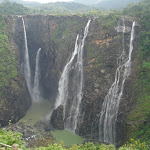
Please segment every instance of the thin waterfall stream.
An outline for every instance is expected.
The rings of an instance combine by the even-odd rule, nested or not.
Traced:
[[[34,81],[34,85],[32,88],[31,83],[31,74],[30,61],[29,56],[28,43],[27,39],[26,30],[25,23],[23,17],[20,18],[22,18],[23,28],[24,34],[25,50],[24,65],[24,74],[28,89],[31,96],[33,102],[39,102],[40,98],[39,80],[40,74],[39,62],[40,56],[41,48],[38,49],[36,57],[35,72]]]
[[[24,60],[25,58],[24,63],[24,74],[27,85],[30,95],[31,95],[31,89],[32,91],[31,86],[31,75],[30,62],[29,57],[28,44],[27,40],[26,29],[23,17],[21,17],[22,19],[23,27],[24,35],[25,49],[25,55]]]
[[[40,76],[40,68],[39,64],[40,56],[41,48],[39,48],[37,52],[36,59],[36,63],[35,67],[36,65],[35,70],[34,82],[33,93],[33,97],[32,95],[33,99],[33,102],[39,102],[40,100],[40,88],[39,84]]]
[[[87,36],[90,23],[91,20],[89,20],[85,28],[83,38],[78,34],[76,38],[75,47],[74,51],[70,59],[64,68],[64,69],[60,78],[59,82],[58,93],[55,104],[55,109],[56,109],[61,105],[63,105],[64,111],[64,115],[63,113],[65,128],[71,130],[71,131],[75,131],[77,126],[78,120],[79,119],[80,105],[82,97],[83,91],[83,53],[85,40]],[[72,83],[73,95],[72,101],[68,109],[69,95],[69,74],[72,69],[74,71],[74,75]]]
[[[130,45],[128,54],[126,54],[125,49],[124,43],[124,39],[125,29],[126,31],[124,20],[123,21],[123,51],[121,55],[117,61],[118,65],[115,76],[115,80],[108,92],[108,93],[105,98],[102,106],[102,110],[100,115],[99,124],[99,140],[108,143],[115,144],[116,130],[115,126],[116,126],[117,115],[119,108],[120,101],[123,94],[124,87],[124,83],[131,73],[131,59],[132,55],[133,47],[134,34],[135,22],[133,22],[132,27],[130,41]]]

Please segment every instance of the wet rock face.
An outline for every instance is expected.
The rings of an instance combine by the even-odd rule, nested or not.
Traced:
[[[100,114],[102,107],[103,102],[108,91],[115,79],[115,73],[118,66],[117,61],[122,52],[123,49],[122,32],[117,32],[114,28],[106,29],[99,24],[100,18],[94,21],[96,22],[92,22],[90,26],[89,33],[85,48],[85,69],[84,73],[85,77],[85,81],[83,97],[81,107],[81,119],[78,125],[77,131],[76,132],[81,135],[89,138],[98,139],[99,137],[99,124]],[[118,114],[117,124],[116,131],[117,131],[116,136],[117,145],[124,141],[125,129],[126,129],[125,124],[125,120],[127,113],[130,109],[129,105],[134,101],[132,98],[132,92],[133,84],[137,71],[136,67],[137,67],[136,61],[137,55],[137,46],[136,48],[137,37],[135,36],[134,44],[134,48],[132,56],[133,63],[132,64],[132,71],[131,75],[128,80],[126,80],[125,88],[124,89],[124,93],[121,100],[120,107]],[[125,22],[127,29],[125,33],[125,41],[124,46],[127,52],[129,51],[130,34],[129,30],[131,30],[132,24],[132,20],[125,20]]]
[[[92,20],[89,28],[89,32],[85,42],[84,53],[84,86],[82,102],[80,108],[80,118],[76,132],[80,135],[93,139],[99,139],[99,119],[102,106],[105,97],[114,80],[117,66],[117,58],[121,55],[123,47],[122,36],[122,27],[115,29],[115,27],[106,28],[102,23],[101,17],[94,20]],[[35,60],[38,49],[41,48],[40,65],[40,81],[41,91],[43,98],[49,99],[53,105],[57,96],[58,84],[62,71],[74,49],[75,40],[78,33],[83,33],[84,28],[87,24],[88,18],[84,17],[72,16],[68,17],[40,16],[23,16],[24,18],[26,28],[28,44],[30,58],[32,85],[34,80],[33,81],[35,70]],[[0,124],[5,125],[9,120],[13,120],[15,122],[24,115],[31,103],[24,78],[22,72],[22,66],[24,62],[24,38],[23,27],[21,18],[13,17],[8,24],[13,34],[11,44],[15,51],[16,55],[16,64],[19,74],[18,78],[15,82],[18,88],[14,91],[11,87],[6,93],[8,100],[3,108],[4,113],[0,113]],[[137,71],[136,68],[137,64],[136,55],[136,51],[137,47],[134,46],[133,57],[133,74],[125,84],[124,93],[120,106],[120,109],[118,114],[117,129],[118,140],[123,141],[125,128],[125,117],[130,108],[129,104],[133,103],[131,96],[132,85]],[[63,106],[61,106],[53,111],[50,128],[46,127],[46,130],[51,130],[52,128],[59,129],[64,129],[63,114]],[[127,30],[125,34],[125,49],[129,50],[130,32],[132,21],[126,20]],[[72,77],[72,74],[70,74],[70,81]],[[134,45],[136,45],[136,39]]]
[[[135,30],[135,34],[133,44],[132,60],[132,64],[131,68],[132,70],[130,75],[126,81],[124,87],[123,95],[121,101],[118,113],[116,125],[117,132],[116,135],[117,135],[116,138],[117,143],[119,146],[123,144],[130,139],[129,134],[130,134],[128,130],[130,130],[132,127],[128,124],[128,120],[126,119],[129,114],[129,113],[133,108],[133,106],[136,101],[137,98],[138,100],[138,96],[136,92],[135,91],[135,86],[137,81],[138,75],[138,62],[139,64],[138,55],[138,42],[140,37],[139,36],[139,26],[136,22]]]
[[[58,84],[59,78],[64,67],[69,57],[74,49],[74,45],[77,34],[84,28],[87,22],[87,18],[83,18],[76,16],[65,17],[43,16],[23,16],[26,28],[27,37],[28,43],[29,55],[31,70],[31,75],[32,87],[33,85],[35,70],[35,61],[37,52],[39,48],[41,48],[40,65],[40,85],[42,97],[50,100],[53,106],[57,94]],[[10,86],[6,89],[4,89],[4,93],[0,98],[0,126],[8,125],[9,120],[16,122],[24,116],[31,104],[31,100],[26,84],[23,73],[24,55],[25,46],[24,37],[23,25],[21,17],[14,16],[10,16],[6,19],[6,23],[8,27],[10,35],[9,40],[12,50],[16,57],[16,66],[18,73],[17,78],[10,81]]]
[[[33,88],[35,72],[36,55],[39,48],[41,48],[40,61],[40,85],[42,84],[44,86],[40,86],[41,89],[40,88],[43,98],[44,96],[47,98],[49,91],[44,89],[48,89],[48,86],[47,86],[49,82],[45,82],[46,79],[45,79],[48,74],[50,74],[49,76],[49,80],[51,83],[52,81],[55,88],[56,84],[53,80],[51,76],[51,68],[52,64],[54,69],[55,65],[53,62],[55,61],[55,51],[53,51],[53,48],[54,44],[51,44],[50,35],[50,31],[48,18],[47,18],[43,16],[23,16],[25,24],[27,38],[28,44],[29,58],[30,62],[31,74],[31,85]],[[20,54],[20,63],[22,67],[23,65],[25,60],[24,55],[25,48],[24,41],[24,35],[22,19],[21,17],[16,17],[15,36],[15,42],[18,47]]]
[[[9,81],[9,86],[5,89],[3,89],[3,91],[0,97],[0,126],[4,126],[8,124],[10,119],[12,123],[16,122],[22,118],[26,113],[31,104],[31,99],[29,95],[29,93],[27,89],[26,84],[21,67],[20,62],[21,59],[18,46],[16,44],[14,41],[15,33],[15,20],[10,16],[8,16],[5,21],[6,21],[7,28],[9,35],[9,42],[11,49],[15,55],[16,62],[16,66],[18,74],[16,78]]]
[[[69,57],[74,49],[75,40],[77,35],[84,27],[87,22],[87,18],[83,18],[76,16],[65,17],[45,16],[38,15],[32,16],[28,15],[30,16],[23,16],[25,23],[26,30],[28,43],[29,57],[30,61],[31,73],[31,79],[32,85],[33,87],[35,68],[35,60],[38,49],[41,48],[40,62],[40,75],[41,73],[40,80],[40,88],[42,96],[42,97],[50,100],[53,105],[57,94],[58,84],[59,79],[62,71]],[[22,19],[20,18],[16,18],[16,22],[15,41],[18,47],[19,47],[21,59],[21,64],[24,64],[24,43]],[[71,27],[73,26],[74,28]]]
[[[55,110],[53,112],[51,118],[50,123],[54,129],[56,129],[63,130],[64,128],[63,112],[63,106],[62,105],[60,106]]]
[[[5,102],[4,103],[0,108],[0,126],[4,126],[8,124],[11,119],[11,122],[14,123],[20,120],[26,113],[26,112],[31,104],[30,97],[28,91],[26,91],[26,88],[24,84],[24,87],[21,87],[18,85],[17,84],[22,84],[23,80],[21,81],[19,81],[19,83],[16,81],[16,87],[9,87],[5,93],[3,93],[3,97]],[[18,79],[19,80],[20,80],[19,76]],[[1,102],[1,98],[0,100]]]
[[[121,53],[122,47],[122,39],[121,37],[122,33],[118,34],[113,27],[109,29],[106,30],[99,22],[100,22],[100,18],[99,18],[92,22],[91,23],[88,38],[85,47],[85,67],[84,72],[85,80],[83,98],[81,106],[81,116],[82,120],[79,123],[77,132],[81,135],[83,136],[87,136],[88,138],[99,139],[99,119],[102,106],[105,97],[109,89],[114,81],[115,73],[117,66],[117,59]]]
[[[91,21],[87,38],[85,42],[84,53],[84,88],[82,102],[80,108],[80,118],[78,124],[77,130],[76,131],[79,135],[87,137],[91,139],[99,139],[99,124],[100,114],[102,107],[103,102],[108,91],[115,79],[115,73],[118,66],[117,60],[122,53],[123,47],[122,31],[123,27],[118,28],[112,27],[108,29],[104,26],[101,25],[101,17]],[[60,77],[62,71],[67,62],[65,58],[69,58],[71,52],[67,49],[70,48],[72,52],[74,49],[75,38],[76,36],[74,33],[74,40],[71,42],[69,39],[70,35],[72,35],[73,31],[68,33],[68,35],[60,33],[61,34],[57,37],[59,42],[52,38],[54,45],[55,43],[56,56],[55,63],[57,63],[55,73]],[[127,113],[128,109],[122,109],[123,105],[129,106],[130,101],[126,100],[131,98],[131,93],[126,89],[129,89],[125,87],[125,92],[122,99],[120,106],[119,114],[117,124],[117,139],[118,143],[124,140],[124,135],[119,133],[124,133],[125,129],[125,117]],[[61,106],[53,112],[51,120],[52,126],[57,129],[63,129],[64,127],[62,115],[63,111],[63,107]],[[132,20],[125,20],[126,27],[125,38],[124,46],[127,52],[129,50],[130,34],[131,29],[132,25]],[[65,26],[58,26],[58,21],[60,24],[64,21],[55,19],[50,22],[50,32],[52,36],[56,28],[60,30]],[[134,59],[136,56],[136,51],[137,47],[135,47],[133,54],[133,68],[136,68],[136,64]],[[131,88],[133,82],[129,82],[128,79],[126,84]],[[63,46],[65,45],[64,39],[68,42],[66,47]],[[123,26],[122,21],[119,21],[121,27]],[[70,74],[69,81],[72,77],[72,71]],[[131,76],[129,80],[132,80],[133,76]],[[65,24],[70,20],[66,20]],[[136,69],[132,72],[136,73]],[[50,78],[50,74],[46,77]],[[69,89],[71,89],[71,83],[70,85]],[[63,44],[59,44],[62,42],[63,40]],[[61,45],[62,49],[59,49]],[[84,28],[85,25],[81,26]],[[86,24],[87,20],[86,19],[85,24]],[[52,79],[56,79],[55,77]],[[68,107],[70,107],[68,103]],[[57,83],[58,86],[58,80]]]

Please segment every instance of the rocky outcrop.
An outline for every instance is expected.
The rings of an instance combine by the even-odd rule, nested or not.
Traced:
[[[55,129],[63,130],[64,128],[64,122],[63,118],[64,120],[63,115],[63,106],[62,105],[60,106],[55,110],[54,110],[52,115],[51,118],[50,123],[53,127]]]

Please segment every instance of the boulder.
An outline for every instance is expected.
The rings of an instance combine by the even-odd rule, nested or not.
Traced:
[[[62,129],[64,129],[64,125],[63,112],[63,107],[61,104],[58,108],[53,111],[51,118],[50,123],[54,129],[64,130]]]

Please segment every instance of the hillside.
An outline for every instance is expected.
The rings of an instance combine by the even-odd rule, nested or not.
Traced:
[[[13,0],[9,1],[5,1],[2,3],[0,3],[0,13],[3,14],[17,15],[30,14],[71,14],[78,13],[83,12],[81,13],[86,13],[90,11],[96,9],[92,7],[82,4],[72,2],[66,3],[68,2],[62,2],[50,3],[44,4],[33,2],[28,2],[20,0]]]
[[[129,3],[135,3],[141,1],[139,0],[96,0],[98,1],[88,0],[89,1],[85,0],[80,0],[82,1],[78,0],[74,0],[74,2],[80,3],[88,5],[101,9],[122,9],[126,7]]]
[[[20,4],[16,3],[17,2],[12,3],[8,1],[8,2],[1,3],[0,6],[0,14],[3,15],[9,14],[14,15],[22,15],[27,13],[28,11],[29,13],[29,9]]]
[[[120,10],[126,7],[128,7],[126,6],[130,3],[136,3],[140,1],[141,0],[112,0],[114,1],[110,0],[106,0],[104,1],[100,1],[102,2],[98,3],[95,5],[94,6],[100,9],[108,9],[106,10],[113,9],[119,9]]]
[[[71,13],[86,12],[91,11],[93,8],[92,7],[77,3],[69,2],[71,3],[61,2],[55,2],[57,3],[52,3],[44,4],[39,7],[41,10],[42,11],[48,12],[52,14],[59,13]]]
[[[93,0],[95,1],[91,0],[73,0],[73,2],[80,3],[88,5],[91,5],[96,4],[104,0]]]

